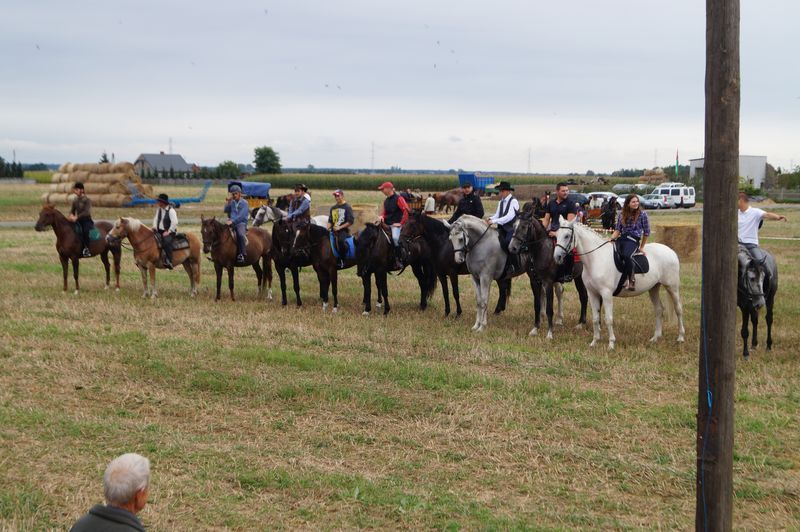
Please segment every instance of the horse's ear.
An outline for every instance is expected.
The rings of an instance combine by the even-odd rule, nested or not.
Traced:
[[[568,221],[562,216],[564,215],[559,215],[559,226],[568,224]]]

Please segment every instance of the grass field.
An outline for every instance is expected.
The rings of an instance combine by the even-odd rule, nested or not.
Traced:
[[[110,458],[131,450],[149,456],[152,466],[151,500],[140,516],[150,530],[392,528],[439,529],[690,528],[694,522],[695,448],[700,270],[698,263],[682,264],[682,296],[687,316],[687,343],[676,345],[676,323],[666,323],[664,340],[652,347],[646,340],[652,334],[653,314],[647,297],[615,302],[616,351],[589,348],[590,331],[574,331],[578,308],[573,286],[566,295],[566,321],[552,342],[526,336],[532,324],[532,302],[525,283],[516,282],[509,309],[501,317],[491,316],[486,334],[471,334],[475,305],[471,282],[461,278],[463,317],[444,318],[439,288],[428,311],[418,311],[415,282],[408,273],[390,279],[391,315],[360,316],[361,282],[350,269],[340,277],[340,314],[322,313],[313,271],[302,271],[303,308],[256,299],[253,270],[237,272],[238,301],[213,302],[213,269],[205,262],[199,298],[190,300],[185,272],[159,272],[160,298],[144,301],[130,251],[124,253],[122,291],[103,291],[99,260],[83,260],[81,295],[63,295],[53,232],[0,228],[0,293],[0,529],[64,529],[102,498],[101,475]],[[774,351],[759,350],[743,363],[737,341],[734,515],[736,529],[800,529],[800,377],[797,353],[800,285],[800,247],[792,240],[764,240],[777,257],[782,278],[775,309]],[[35,220],[42,186],[3,186],[0,220]],[[766,223],[761,236],[800,235],[800,212],[786,209],[788,224]],[[213,188],[206,205],[181,208],[183,219],[218,211],[225,191]],[[149,219],[151,210],[98,209],[97,220],[124,213]],[[697,211],[654,215],[660,220],[700,221]],[[378,201],[378,193],[353,193],[354,202]],[[184,187],[166,191],[189,196]]]

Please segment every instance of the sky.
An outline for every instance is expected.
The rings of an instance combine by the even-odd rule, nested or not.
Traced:
[[[104,150],[121,160],[134,160],[139,154],[170,150],[204,167],[225,161],[252,162],[254,147],[269,145],[279,153],[284,166],[497,170],[545,173],[582,172],[674,165],[677,150],[682,165],[704,153],[705,1],[598,0],[547,1],[397,0],[127,1],[0,0],[4,23],[0,38],[0,156],[25,162],[94,162]],[[800,71],[795,60],[800,47],[800,3],[795,0],[741,0],[741,154],[766,155],[773,166],[800,165]]]

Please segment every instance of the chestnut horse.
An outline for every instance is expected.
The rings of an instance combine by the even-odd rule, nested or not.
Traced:
[[[123,217],[119,219],[106,237],[109,242],[120,241],[127,237],[133,249],[135,262],[142,276],[143,290],[143,297],[158,297],[155,276],[156,269],[165,269],[161,256],[161,251],[153,231],[139,220],[134,218]],[[196,296],[200,279],[201,242],[193,233],[185,233],[189,244],[188,248],[173,250],[173,264],[177,266],[182,264],[189,277],[191,285],[190,293],[192,297]],[[147,274],[149,270],[151,288],[148,290]]]
[[[62,266],[63,276],[63,291],[66,292],[68,288],[68,264],[71,259],[75,284],[75,294],[79,294],[79,260],[83,258],[82,253],[83,248],[80,237],[76,232],[74,223],[69,221],[65,216],[52,205],[43,205],[35,227],[36,231],[44,231],[48,226],[52,227],[57,237],[56,246]],[[108,222],[100,221],[95,223],[95,226],[100,233],[101,239],[90,242],[89,248],[92,257],[99,255],[104,266],[106,277],[105,289],[109,289],[110,279],[110,266],[108,256],[110,250],[114,260],[114,268],[116,283],[116,291],[120,288],[119,278],[120,272],[121,248],[106,241],[106,236],[113,226]]]
[[[463,197],[463,193],[460,188],[456,188],[440,193],[434,193],[433,196],[436,203],[438,213],[439,212],[448,212],[452,209],[455,209],[460,201]]]
[[[235,267],[251,265],[257,276],[259,297],[268,286],[267,298],[272,300],[272,269],[271,265],[272,255],[272,241],[270,233],[264,229],[253,227],[247,230],[247,244],[244,263],[237,263],[235,259],[238,253],[236,238],[231,233],[230,227],[214,218],[206,219],[201,214],[201,231],[203,243],[203,253],[211,253],[211,259],[214,264],[216,275],[216,300],[220,300],[222,273],[223,267],[228,273],[228,284],[232,301],[235,301],[234,288],[234,271]]]

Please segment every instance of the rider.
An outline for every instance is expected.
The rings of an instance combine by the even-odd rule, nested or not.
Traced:
[[[327,226],[328,230],[334,232],[339,258],[340,266],[343,266],[344,259],[348,254],[348,247],[347,240],[350,234],[349,229],[354,223],[354,217],[352,209],[346,202],[342,189],[338,189],[333,192],[336,204],[330,208]]]
[[[73,192],[76,196],[72,204],[68,220],[77,224],[80,228],[80,237],[83,245],[82,254],[83,257],[91,257],[91,251],[89,250],[90,238],[90,232],[94,225],[91,215],[91,201],[85,194],[84,184],[81,182],[76,182],[73,188]]]
[[[226,223],[230,226],[233,226],[236,233],[237,245],[237,254],[236,263],[245,263],[247,222],[249,218],[249,206],[246,200],[241,198],[242,190],[240,186],[233,184],[229,189],[231,196],[226,201],[224,211],[229,217]]]
[[[628,279],[628,290],[635,291],[634,262],[630,259],[634,253],[638,252],[644,255],[644,247],[650,234],[650,227],[647,213],[641,208],[639,197],[635,194],[629,194],[626,198],[614,232],[611,237],[611,241],[616,241],[617,248],[623,262],[624,274]]]
[[[747,250],[749,254],[759,265],[763,263],[766,257],[763,251],[759,246],[758,230],[763,219],[782,221],[787,221],[785,216],[772,213],[753,207],[749,206],[749,198],[747,194],[743,192],[739,192],[738,197],[738,231],[737,235],[739,244]]]
[[[512,194],[514,189],[509,182],[501,181],[497,188],[499,192],[500,201],[497,207],[496,213],[486,219],[488,225],[497,224],[500,240],[501,247],[507,254],[507,260],[504,274],[508,274],[513,275],[517,266],[515,258],[517,256],[508,252],[508,247],[514,232],[514,223],[520,210],[518,201]]]
[[[163,193],[158,195],[157,202],[157,208],[154,217],[152,229],[161,235],[161,243],[165,256],[165,267],[170,270],[173,269],[172,258],[173,260],[173,240],[177,232],[178,220],[176,210],[170,205],[168,195]]]
[[[383,193],[386,198],[383,205],[383,211],[380,217],[382,222],[391,227],[391,233],[395,251],[395,268],[399,269],[403,267],[399,257],[399,239],[402,226],[408,220],[409,214],[409,208],[407,203],[403,197],[396,193],[395,189],[392,183],[388,181],[381,184],[378,188]]]
[[[307,187],[301,183],[294,186],[294,197],[290,203],[288,211],[287,220],[295,223],[295,227],[303,227],[310,222],[310,213],[311,199],[307,192]]]
[[[484,209],[480,198],[474,191],[473,184],[469,181],[465,181],[462,185],[462,190],[463,194],[462,198],[459,202],[455,211],[448,221],[448,225],[454,223],[457,219],[466,214],[468,214],[482,219],[484,215]]]
[[[559,220],[562,215],[568,221],[573,220],[576,216],[576,205],[568,200],[569,188],[566,183],[560,182],[556,188],[556,197],[550,200],[546,208],[546,212],[543,220],[543,224],[548,230],[548,235],[554,238],[559,227]]]

